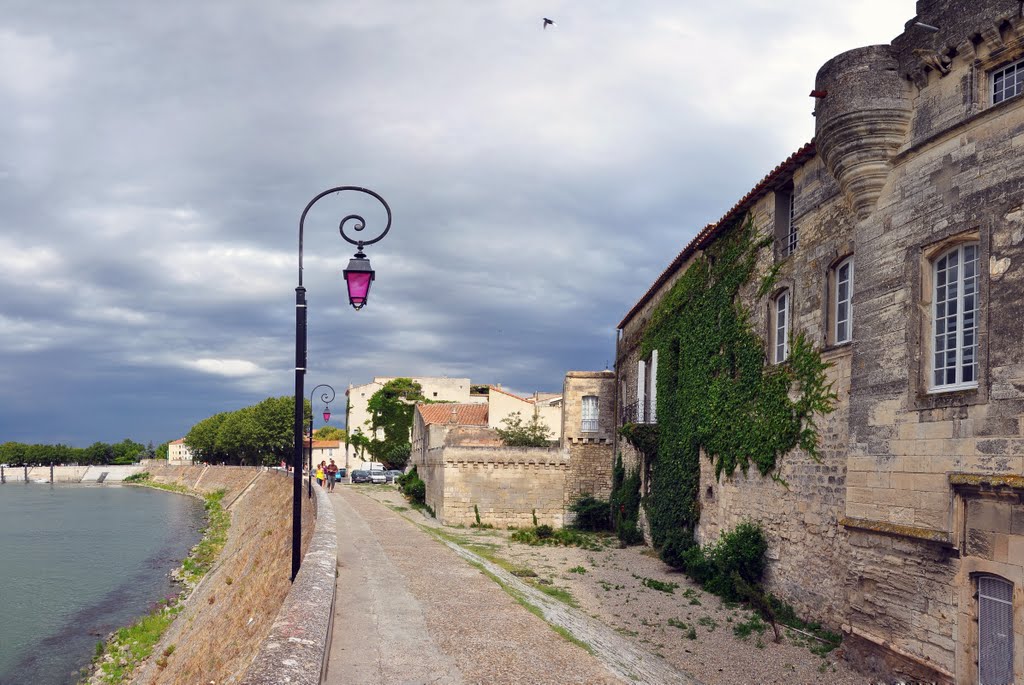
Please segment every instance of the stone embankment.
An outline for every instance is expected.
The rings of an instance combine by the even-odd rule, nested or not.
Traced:
[[[186,601],[186,607],[154,649],[152,658],[132,682],[149,684],[244,682],[248,683],[319,682],[328,644],[336,558],[333,511],[321,488],[313,488],[313,498],[302,497],[302,548],[305,560],[294,585],[291,581],[292,476],[278,471],[247,467],[170,466],[149,464],[146,468],[155,482],[180,484],[199,495],[224,490],[223,507],[232,514],[227,543],[214,567],[201,581]],[[309,679],[296,676],[288,664],[300,664],[311,671]]]
[[[4,483],[28,482],[33,483],[80,483],[119,482],[131,475],[147,469],[144,465],[136,464],[135,465],[49,466],[24,467],[20,466],[6,466],[0,467],[0,476]]]

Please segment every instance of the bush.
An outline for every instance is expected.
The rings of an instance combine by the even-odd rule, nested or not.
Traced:
[[[413,502],[419,504],[425,504],[425,483],[419,476],[415,465],[411,470],[402,476],[396,479],[396,482],[405,496]]]
[[[716,543],[702,548],[693,544],[685,549],[685,532],[674,535],[662,550],[662,558],[666,560],[666,550],[671,542],[670,557],[679,560],[679,567],[708,591],[730,601],[748,600],[748,594],[735,582],[734,573],[747,585],[756,587],[760,584],[764,571],[764,556],[768,546],[762,530],[756,523],[747,521],[740,524],[731,531],[724,532]]]
[[[692,532],[688,529],[678,529],[670,532],[660,552],[661,559],[668,565],[676,569],[682,569],[685,567],[684,560],[684,556],[686,552],[696,546]]]
[[[640,503],[641,499],[640,486],[641,481],[639,467],[627,473],[620,453],[613,468],[613,488],[610,502],[611,514],[615,530],[623,544],[638,544],[644,541],[643,535],[638,524]]]
[[[543,539],[551,538],[554,534],[554,530],[551,525],[543,524],[535,527],[535,533],[538,538]]]
[[[573,527],[580,530],[596,532],[604,531],[612,529],[609,502],[589,495],[582,497],[570,506],[570,510],[576,514]]]

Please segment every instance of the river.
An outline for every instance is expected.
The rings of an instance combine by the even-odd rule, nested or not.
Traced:
[[[89,663],[97,643],[118,627],[129,624],[145,613],[159,600],[178,591],[167,577],[199,539],[204,520],[201,500],[153,489],[114,485],[63,485],[8,483],[0,486],[0,685],[61,685],[78,682],[77,670]]]

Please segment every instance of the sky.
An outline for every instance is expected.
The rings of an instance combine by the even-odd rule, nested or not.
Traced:
[[[322,382],[338,391],[335,416],[343,416],[343,389],[385,375],[465,377],[523,393],[560,390],[565,372],[612,367],[616,325],[697,231],[718,219],[776,165],[814,136],[811,91],[817,68],[840,51],[891,41],[916,12],[913,0],[696,2],[692,0],[231,0],[154,3],[131,0],[0,0],[0,442],[65,443],[172,441],[207,416],[294,392],[298,216],[317,193],[343,184],[370,188],[386,199],[394,216],[389,234],[366,250],[376,274],[367,306],[357,313],[349,306],[341,273],[355,249],[338,236],[342,216],[361,213],[372,237],[385,226],[381,204],[356,192],[330,195],[313,206],[303,228],[303,278],[309,304],[307,392]]]

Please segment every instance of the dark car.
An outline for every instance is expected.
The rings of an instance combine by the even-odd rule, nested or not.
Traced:
[[[405,473],[401,470],[388,470],[384,472],[387,481],[385,482],[392,483]]]
[[[367,483],[371,482],[371,479],[369,471],[361,470],[353,470],[351,473],[351,483]]]

